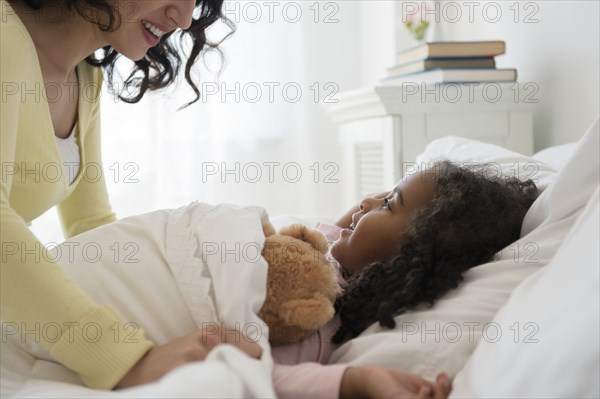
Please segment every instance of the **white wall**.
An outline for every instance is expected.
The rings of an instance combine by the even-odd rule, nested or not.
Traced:
[[[436,40],[505,40],[507,48],[506,54],[497,58],[497,67],[517,68],[519,82],[534,82],[540,88],[536,96],[539,100],[534,109],[535,149],[539,150],[548,146],[577,140],[599,115],[599,36],[599,1],[561,1],[547,0],[543,1],[480,1],[470,2],[442,1],[437,3],[441,22],[436,26]],[[398,47],[402,48],[411,44],[408,35],[402,28],[398,35]],[[398,13],[402,8],[402,3],[397,1]],[[496,14],[496,10],[500,10],[501,14]],[[456,10],[461,12],[460,18]]]
[[[386,76],[386,68],[394,65],[396,56],[396,32],[395,13],[397,2],[388,0],[363,0],[358,3],[360,19],[359,20],[359,26],[360,38],[358,50],[361,56],[360,61],[360,81],[356,82],[357,86],[364,86],[376,84],[382,78]]]

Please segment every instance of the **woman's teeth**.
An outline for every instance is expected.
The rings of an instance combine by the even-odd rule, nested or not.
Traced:
[[[149,23],[146,21],[142,21],[146,29],[156,37],[159,38],[163,35],[165,34],[165,33],[153,25]]]

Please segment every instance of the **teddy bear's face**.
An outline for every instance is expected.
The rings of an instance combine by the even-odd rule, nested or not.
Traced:
[[[334,317],[334,304],[338,288],[337,278],[334,268],[325,258],[327,243],[324,237],[318,232],[299,225],[293,225],[280,232],[266,237],[263,255],[269,265],[267,281],[267,292],[265,301],[258,315],[270,326],[270,343],[275,344],[283,344],[297,341],[313,333]]]

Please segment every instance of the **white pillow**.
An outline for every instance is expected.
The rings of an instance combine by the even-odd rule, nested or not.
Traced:
[[[567,162],[571,157],[576,147],[577,142],[572,142],[574,143],[569,143],[550,147],[546,148],[535,153],[532,157],[539,161],[545,162],[553,167],[558,170],[562,169],[562,168]]]
[[[517,153],[497,145],[480,142],[475,140],[452,136],[448,136],[433,141],[428,145],[423,153],[417,157],[416,166],[429,166],[436,161],[448,159],[463,166],[482,166],[489,174],[506,177],[516,177],[523,181],[531,179],[535,182],[539,189],[543,191],[553,179],[558,170],[542,160],[538,160],[532,157]]]
[[[507,339],[491,345],[483,340],[464,369],[456,377],[451,397],[537,397],[600,397],[600,376],[599,344],[600,329],[599,262],[599,163],[600,133],[597,121],[577,145],[574,155],[561,171],[553,185],[544,193],[533,212],[544,218],[543,226],[552,218],[578,219],[553,260],[548,266],[531,276],[518,287],[493,321],[505,331],[509,329]]]
[[[527,277],[549,263],[573,222],[575,218],[562,218],[563,214],[555,213],[556,218],[540,219],[538,213],[531,214],[531,209],[523,222],[530,228],[522,233],[520,240],[501,251],[499,260],[475,267],[466,272],[464,283],[441,299],[430,309],[396,316],[397,327],[390,331],[379,327],[377,323],[371,326],[357,338],[343,345],[334,352],[329,362],[343,362],[357,365],[373,363],[411,371],[431,379],[438,373],[443,371],[453,376],[462,368],[480,339],[491,341],[498,340],[496,326],[490,323],[498,309],[504,304],[514,288]],[[522,180],[533,179],[541,190],[545,189],[556,176],[556,172],[551,166],[527,156],[515,153],[498,146],[458,137],[446,137],[431,142],[417,161],[419,167],[444,158],[466,166],[475,163],[487,164],[491,171],[496,171],[504,176],[514,176]],[[511,331],[499,331],[504,337]]]

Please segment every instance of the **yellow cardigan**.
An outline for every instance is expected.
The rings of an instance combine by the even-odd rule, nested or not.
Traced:
[[[19,338],[38,341],[57,361],[78,373],[84,383],[92,388],[111,389],[124,375],[152,346],[140,328],[134,338],[122,318],[108,306],[100,306],[75,284],[58,263],[50,261],[41,244],[28,228],[29,222],[57,204],[65,235],[69,237],[115,220],[115,216],[110,207],[104,179],[101,174],[100,139],[100,91],[102,75],[99,69],[82,62],[77,68],[79,83],[78,128],[76,133],[81,155],[80,170],[76,180],[69,187],[55,138],[39,62],[34,44],[24,25],[5,0],[0,0],[0,51],[1,103],[0,107],[1,163],[0,225],[1,257],[0,319],[18,329]],[[54,337],[57,325],[61,327],[62,336],[58,339]]]

